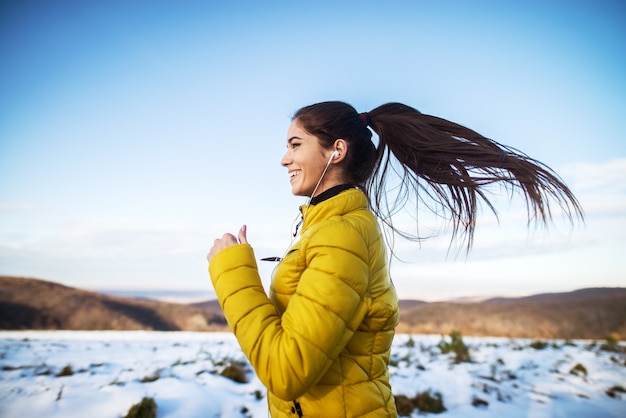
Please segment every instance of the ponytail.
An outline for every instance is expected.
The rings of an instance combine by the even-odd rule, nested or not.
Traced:
[[[452,241],[459,240],[466,243],[467,251],[472,247],[478,207],[481,201],[497,215],[494,206],[487,196],[486,187],[494,183],[503,184],[512,190],[519,189],[526,201],[529,219],[546,224],[552,217],[552,204],[556,203],[573,224],[575,218],[583,219],[583,211],[575,196],[554,171],[542,163],[514,149],[487,138],[468,128],[440,118],[423,114],[413,108],[400,103],[387,103],[367,113],[358,114],[353,107],[341,102],[325,102],[303,108],[294,116],[307,131],[317,136],[323,147],[338,138],[346,139],[352,146],[352,158],[346,162],[347,175],[354,184],[362,187],[369,198],[372,211],[394,232],[408,239],[419,241],[420,237],[395,228],[391,219],[414,197],[436,215],[442,209],[452,225]],[[371,134],[367,125],[380,137],[376,148],[371,141]],[[350,178],[353,173],[359,174]]]

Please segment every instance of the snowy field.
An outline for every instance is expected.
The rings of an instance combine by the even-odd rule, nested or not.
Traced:
[[[144,397],[153,397],[158,407],[158,418],[251,417],[268,417],[264,388],[251,370],[232,335],[226,333],[25,331],[21,332],[0,332],[0,417],[5,418],[106,418],[119,418]],[[602,341],[550,341],[542,348],[533,340],[463,337],[472,361],[455,364],[453,354],[442,354],[437,345],[443,337],[396,335],[390,369],[394,394],[412,397],[424,391],[441,394],[446,411],[435,416],[445,418],[460,417],[469,418],[566,417],[571,418],[626,417],[626,367],[624,353],[602,349]],[[246,382],[238,383],[222,375],[223,370],[232,365],[247,367]]]

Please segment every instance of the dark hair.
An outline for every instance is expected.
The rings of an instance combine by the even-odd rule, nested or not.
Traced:
[[[347,183],[361,187],[365,192],[367,181],[371,176],[376,164],[376,148],[372,141],[372,132],[368,129],[365,121],[359,117],[357,111],[351,106],[342,102],[324,102],[302,108],[294,115],[293,120],[297,120],[302,127],[309,133],[317,137],[322,147],[328,149],[332,148],[337,139],[342,138],[348,142],[350,151],[345,155],[344,166]]]
[[[519,189],[526,200],[529,220],[542,221],[545,225],[552,216],[550,202],[556,202],[572,223],[576,217],[583,219],[583,211],[575,196],[554,171],[547,166],[517,150],[487,138],[468,128],[447,120],[423,114],[413,108],[400,103],[387,103],[361,115],[351,105],[333,100],[303,107],[292,117],[309,133],[317,137],[324,148],[331,148],[337,138],[348,141],[349,147],[345,162],[346,181],[362,188],[368,196],[372,210],[392,231],[410,239],[421,238],[393,227],[392,217],[414,196],[435,214],[440,207],[447,213],[452,224],[452,242],[461,235],[469,250],[472,245],[478,207],[481,200],[497,215],[495,208],[485,193],[486,186],[498,182],[512,189]],[[368,125],[379,137],[378,147],[374,145]],[[397,175],[401,181],[388,184],[392,175]]]

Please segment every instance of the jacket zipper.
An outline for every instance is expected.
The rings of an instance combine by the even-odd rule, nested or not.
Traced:
[[[294,406],[292,410],[296,412],[298,416],[299,417],[303,417],[303,413],[301,407],[301,406],[295,399],[293,402]]]

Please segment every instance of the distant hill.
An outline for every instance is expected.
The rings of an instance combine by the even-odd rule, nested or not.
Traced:
[[[460,331],[463,335],[484,336],[496,336],[516,338],[566,338],[602,339],[611,334],[621,339],[626,338],[626,288],[591,288],[578,290],[572,292],[540,294],[521,298],[493,298],[482,302],[470,303],[439,302],[423,304],[409,309],[401,310],[399,332],[422,334],[442,333],[447,334],[453,330]]]
[[[581,289],[569,292],[551,293],[546,293],[517,298],[506,298],[500,297],[487,299],[486,302],[498,303],[519,302],[528,302],[541,301],[545,302],[554,301],[563,301],[574,302],[578,300],[585,300],[617,296],[622,296],[626,295],[626,288],[609,288],[604,287],[600,288],[591,288]]]
[[[571,292],[541,294],[519,298],[493,298],[480,302],[428,302],[412,300],[401,300],[399,333],[428,334],[448,334],[453,331],[459,331],[465,336],[497,336],[515,338],[603,339],[611,334],[619,339],[626,339],[626,288],[591,288]],[[73,288],[52,282],[35,279],[0,276],[0,329],[9,330],[29,329],[106,330],[227,331],[228,327],[217,300],[186,305],[161,301],[114,296]]]
[[[421,306],[429,303],[424,301],[418,300],[400,300],[399,303],[399,308],[401,312],[408,311],[419,306]]]
[[[68,330],[147,330],[174,331],[178,330],[201,331],[226,330],[227,326],[221,311],[217,312],[187,305],[112,296],[65,286],[57,283],[35,279],[0,276],[0,329],[11,330],[27,329]]]

